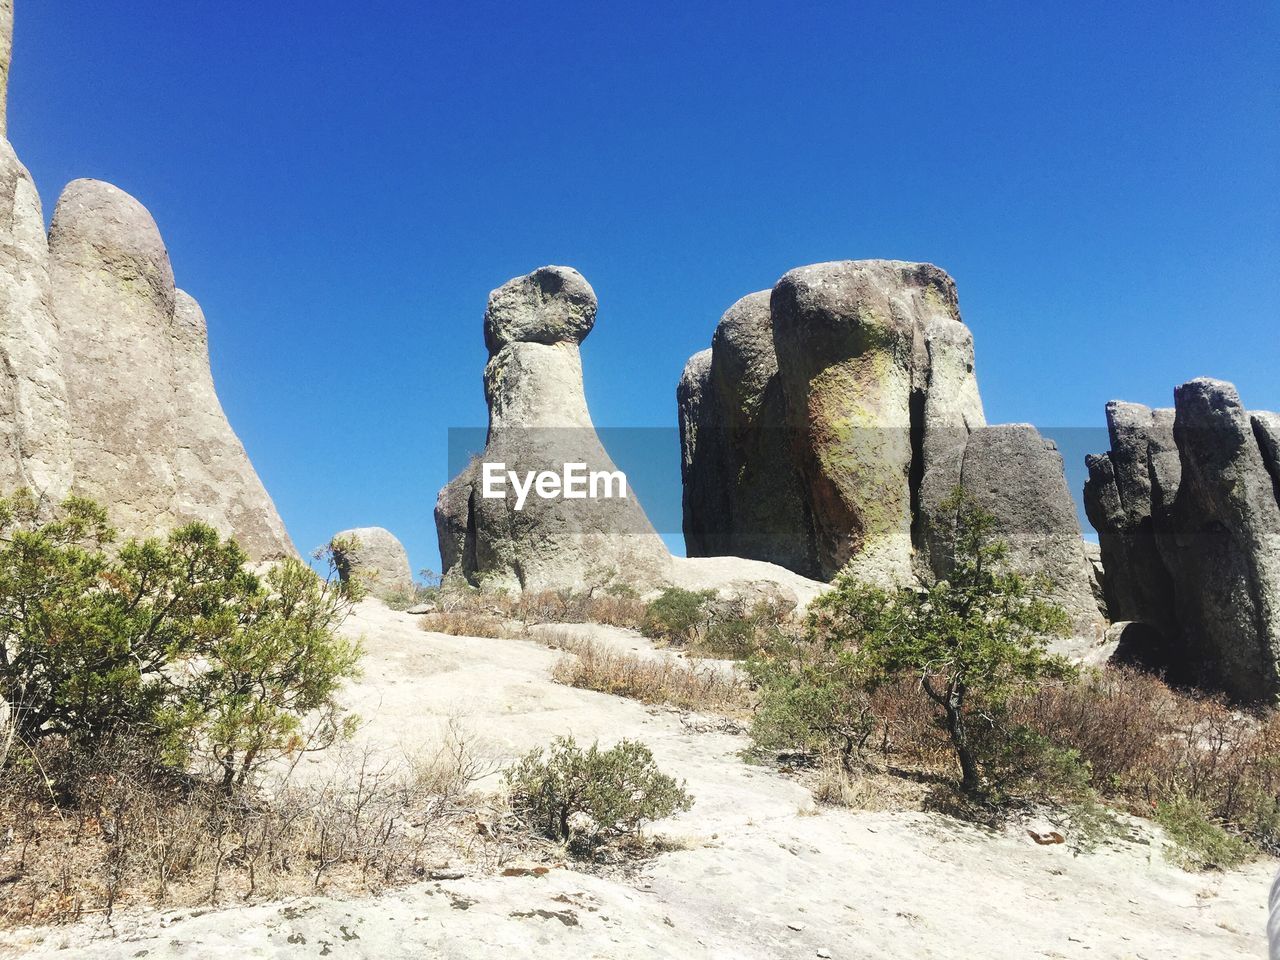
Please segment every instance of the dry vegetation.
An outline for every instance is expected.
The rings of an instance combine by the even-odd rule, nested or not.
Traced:
[[[260,789],[228,797],[211,781],[159,771],[126,748],[93,759],[45,757],[64,771],[54,783],[39,772],[44,763],[15,763],[3,772],[0,787],[0,924],[63,923],[133,905],[192,906],[332,892],[371,892],[423,878],[453,861],[464,861],[473,869],[494,868],[544,847],[516,823],[500,798],[478,796],[471,786],[497,766],[457,724],[453,724],[437,751],[388,763],[357,752],[329,758],[323,775],[286,769],[266,779]]]
[[[718,664],[687,662],[669,657],[644,657],[631,653],[610,649],[607,645],[562,633],[543,635],[545,640],[567,653],[553,668],[553,679],[570,686],[631,698],[650,704],[665,704],[688,710],[717,712],[733,716],[745,716],[750,710],[749,690],[745,679],[732,667]]]

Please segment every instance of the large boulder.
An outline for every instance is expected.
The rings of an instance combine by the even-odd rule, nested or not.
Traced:
[[[203,520],[239,540],[252,558],[260,560],[295,553],[279,517],[219,405],[210,374],[204,317],[195,301],[177,291],[167,251],[152,217],[137,200],[112,185],[80,179],[68,185],[58,203],[48,237],[53,310],[61,343],[62,374],[65,382],[74,491],[100,501],[107,509],[112,523],[126,535],[153,536],[190,520]]]
[[[1170,451],[1176,459],[1172,410],[1154,410],[1143,405],[1114,401],[1107,404],[1106,417],[1111,447],[1109,453],[1086,456],[1088,475],[1084,490],[1085,511],[1098,534],[1105,578],[1106,606],[1110,620],[1145,622],[1173,641],[1175,637],[1173,584],[1159,552],[1155,534],[1153,487],[1156,464],[1161,464],[1169,493],[1175,492],[1179,469],[1167,470]]]
[[[1175,388],[1175,409],[1166,412],[1119,402],[1107,405],[1111,451],[1088,458],[1090,474],[1085,493],[1090,518],[1099,532],[1113,619],[1138,622],[1149,628],[1146,659],[1176,680],[1218,688],[1239,699],[1271,701],[1280,697],[1280,487],[1276,474],[1276,415],[1245,410],[1232,384],[1202,377]]]
[[[173,410],[176,445],[172,452],[172,468],[175,481],[174,518],[199,519],[234,536],[251,557],[262,559],[290,554],[295,550],[283,523],[239,439],[228,422],[216,392],[211,372],[205,316],[198,303],[184,291],[176,290],[173,324]]]
[[[345,583],[354,579],[372,595],[385,599],[405,597],[413,593],[414,583],[407,552],[399,540],[389,531],[380,527],[365,527],[346,530],[335,535],[330,542],[336,568],[340,578]]]
[[[811,512],[817,567],[824,580],[846,567],[862,579],[886,584],[907,582],[912,578],[911,445],[910,418],[913,349],[917,315],[945,297],[936,290],[945,273],[884,261],[847,261],[796,268],[781,277],[772,294],[773,333],[789,428],[805,496]]]
[[[1092,567],[1086,552],[1076,511],[1065,477],[1062,458],[1054,442],[1045,438],[1030,424],[1008,424],[981,428],[971,435],[965,447],[959,481],[968,501],[995,519],[996,532],[1007,545],[1006,566],[1025,576],[1042,578],[1048,585],[1047,598],[1063,607],[1072,621],[1072,639],[1060,645],[1062,652],[1082,653],[1088,644],[1101,638],[1104,627],[1094,592]]]
[[[937,530],[937,513],[959,479],[960,463],[968,433],[985,424],[975,375],[972,335],[960,319],[955,285],[947,274],[933,265],[874,260],[823,263],[791,270],[767,293],[750,294],[733,305],[717,325],[710,359],[691,361],[678,391],[685,470],[685,539],[691,555],[731,554],[771,561],[810,576],[829,578],[847,565],[866,580],[901,584],[936,567],[946,556],[945,530]],[[699,411],[697,431],[688,428],[694,399]]]
[[[602,482],[593,497],[542,496],[532,490],[521,504],[510,481],[489,487],[497,496],[486,497],[485,466],[522,478],[548,470],[562,475],[567,464],[582,464],[584,473],[613,475],[619,472],[599,440],[586,405],[579,346],[595,323],[596,297],[584,278],[569,267],[548,266],[506,283],[491,293],[483,327],[490,356],[483,375],[490,420],[485,451],[440,492],[435,510],[444,574],[496,587],[536,590],[580,587],[619,575],[640,586],[664,582],[671,558],[629,486],[622,497],[615,479],[608,497]]]

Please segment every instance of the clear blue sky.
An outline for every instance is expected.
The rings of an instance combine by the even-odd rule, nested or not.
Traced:
[[[879,257],[934,261],[957,278],[964,316],[976,335],[979,379],[990,420],[1098,428],[1110,397],[1168,405],[1173,385],[1197,374],[1233,379],[1249,406],[1280,409],[1280,11],[1275,2],[867,3],[439,3],[407,1],[19,0],[9,136],[38,181],[49,214],[63,183],[81,175],[109,180],[141,198],[162,226],[180,282],[208,313],[214,374],[225,409],[302,549],[349,525],[383,524],[403,538],[417,567],[438,565],[431,511],[446,470],[446,428],[484,423],[481,316],[489,289],[546,262],[577,266],[599,293],[600,318],[584,349],[587,394],[599,425],[674,426],[674,388],[685,358],[708,345],[718,315],[741,294],[769,287],[790,266],[832,259]],[[677,483],[678,452],[672,444],[668,475]]]

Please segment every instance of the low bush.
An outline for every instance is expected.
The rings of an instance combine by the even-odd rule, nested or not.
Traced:
[[[693,800],[682,784],[658,770],[650,750],[641,742],[625,740],[605,751],[595,742],[584,752],[570,736],[554,740],[548,752],[537,748],[504,773],[514,811],[532,830],[568,845],[570,849],[591,854],[603,843],[622,840],[633,844],[638,841],[643,824],[692,808]]]
[[[691,643],[697,639],[708,624],[707,607],[715,595],[714,591],[691,591],[680,588],[671,587],[666,589],[648,604],[639,630],[647,637],[675,643]]]

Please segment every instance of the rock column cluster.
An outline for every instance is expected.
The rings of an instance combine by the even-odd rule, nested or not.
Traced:
[[[1128,654],[1167,671],[1176,680],[1217,688],[1244,700],[1273,700],[1280,696],[1280,489],[1280,418],[1271,413],[1246,411],[1233,384],[1201,377],[1176,387],[1172,411],[1113,401],[1106,409],[1111,451],[1087,458],[1086,508],[1100,538],[1108,604],[1113,620],[1139,622],[1145,648]]]
[[[75,180],[62,193],[47,237],[40,200],[33,181],[6,139],[0,137],[0,474],[1,494],[25,486],[54,502],[71,492],[92,497],[106,506],[112,523],[125,535],[157,535],[184,521],[200,519],[237,538],[253,559],[265,559],[295,552],[283,525],[219,404],[211,378],[204,317],[193,299],[176,289],[167,251],[151,216],[135,199],[106,182]],[[7,83],[12,36],[12,2],[0,0],[0,86]]]

